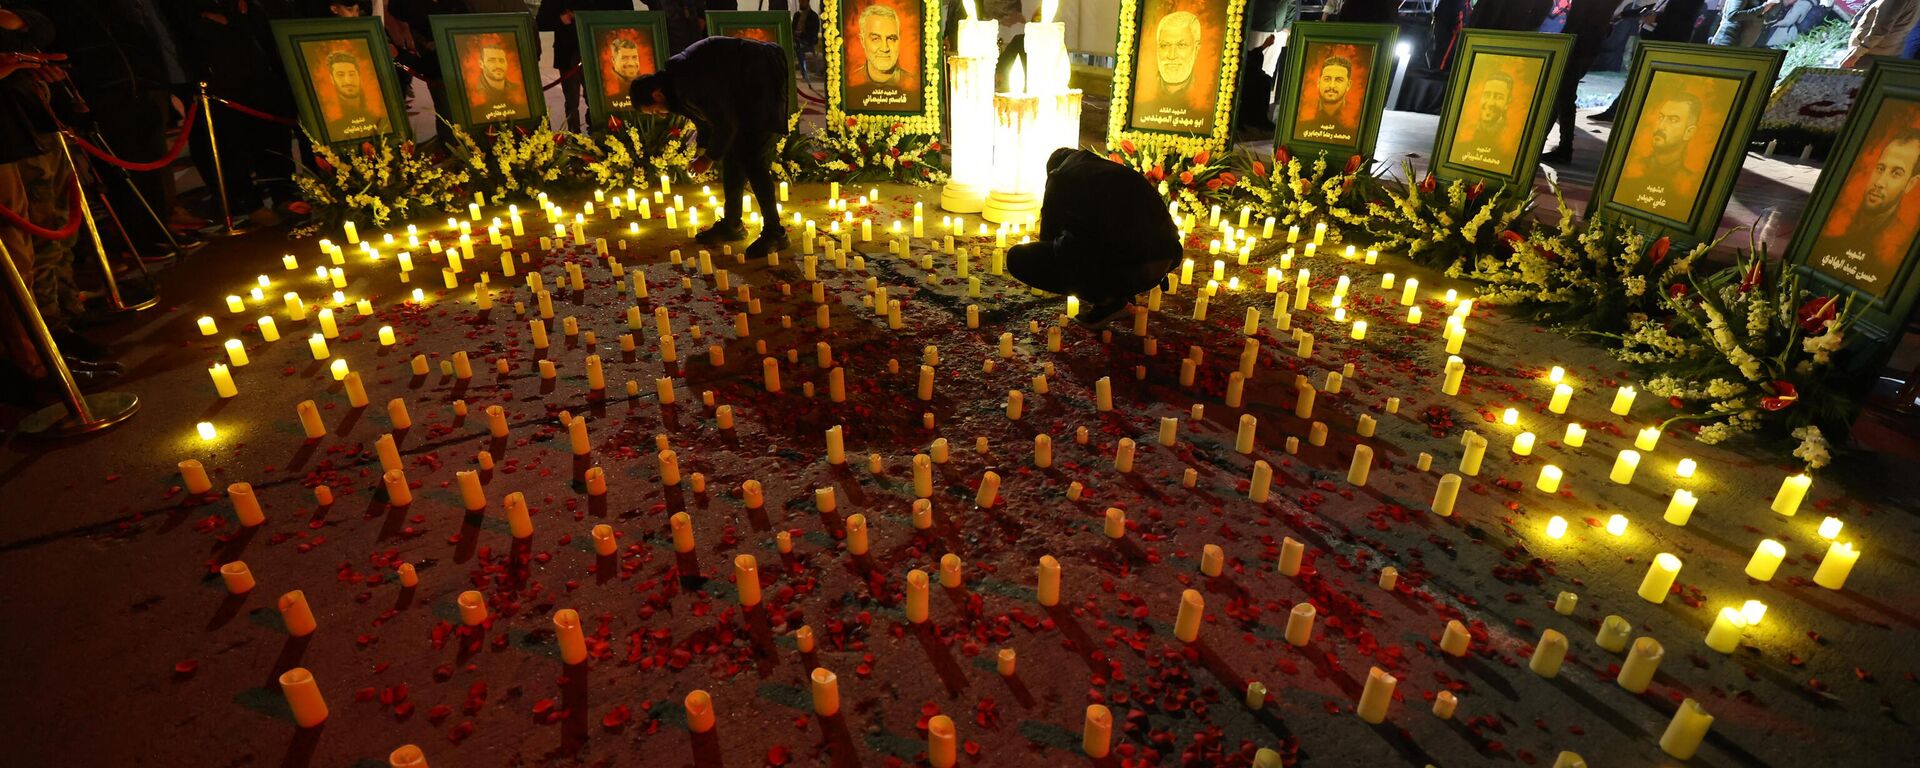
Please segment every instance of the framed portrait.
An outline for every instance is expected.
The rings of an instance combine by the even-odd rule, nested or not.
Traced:
[[[1238,91],[1240,56],[1247,24],[1245,0],[1121,0],[1117,34],[1115,76],[1106,141],[1111,146],[1130,139],[1143,144],[1170,144],[1190,154],[1203,150],[1223,151],[1231,142],[1234,107]]]
[[[447,116],[453,123],[470,128],[528,123],[545,118],[545,105],[538,74],[537,38],[530,16],[522,12],[487,14],[435,15],[430,20],[452,115]]]
[[[1332,157],[1371,156],[1375,146],[1393,70],[1393,51],[1399,30],[1394,25],[1329,22],[1302,22],[1295,24],[1284,55],[1276,122],[1275,146],[1285,146],[1295,153],[1321,151]]]
[[[604,127],[611,116],[631,116],[634,111],[630,95],[630,85],[635,79],[655,72],[665,64],[668,49],[665,13],[649,11],[580,11],[575,13],[574,25],[582,55],[582,72],[590,122]]]
[[[1574,39],[1568,35],[1469,29],[1462,36],[1435,139],[1431,170],[1436,177],[1449,181],[1461,179],[1519,185],[1530,184],[1537,170],[1538,160],[1552,117],[1552,107]]]
[[[901,122],[912,133],[938,133],[941,129],[941,3],[928,0],[823,0],[822,24],[827,61],[828,114],[834,120],[854,119],[858,123],[890,125]]]
[[[1643,41],[1629,71],[1614,128],[1597,174],[1587,214],[1627,218],[1690,246],[1713,236],[1729,198],[1751,136],[1785,53],[1779,50]]]
[[[1884,340],[1898,332],[1920,298],[1920,190],[1920,70],[1920,63],[1875,57],[1867,72],[1853,110],[1817,183],[1787,251],[1786,260],[1821,289],[1854,294],[1859,314],[1858,327],[1870,337]]]
[[[792,16],[786,11],[707,11],[706,16],[709,36],[722,36],[749,39],[780,45],[786,55],[790,86],[788,92],[788,112],[793,113],[799,111],[796,77],[796,48],[793,37]]]
[[[388,44],[378,18],[331,18],[302,20],[275,20],[271,25],[276,45],[285,67],[303,128],[315,139],[327,145],[355,144],[391,136],[409,140],[410,130],[396,73],[387,56]]]

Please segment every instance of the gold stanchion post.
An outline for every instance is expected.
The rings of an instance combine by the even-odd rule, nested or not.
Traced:
[[[227,194],[223,168],[218,147],[210,98],[207,91],[207,83],[201,81],[199,95],[202,113],[205,122],[215,175],[215,187],[223,221],[224,234],[233,235],[238,233],[234,226]]]
[[[59,138],[63,155],[73,176],[73,183],[81,187],[81,193],[78,197],[79,210],[94,247],[102,273],[102,279],[107,290],[112,310],[116,312],[140,311],[158,305],[157,295],[136,304],[129,305],[124,300],[88,200],[88,196],[81,181],[82,176],[75,160],[65,133],[59,133]]]
[[[51,437],[61,437],[92,432],[112,426],[130,417],[139,407],[138,397],[130,393],[111,392],[86,395],[81,392],[38,308],[31,290],[20,273],[4,243],[0,243],[0,260],[19,320],[26,329],[36,351],[50,372],[58,376],[65,402],[49,406],[29,415],[16,428],[23,434]]]

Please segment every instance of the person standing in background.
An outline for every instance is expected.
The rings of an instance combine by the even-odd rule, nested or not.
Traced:
[[[1643,31],[1639,37],[1644,41],[1688,42],[1694,34],[1705,0],[1671,0],[1655,11],[1655,21],[1652,27]],[[1593,120],[1611,122],[1616,114],[1620,99],[1617,95],[1615,101],[1602,111],[1591,116]]]
[[[1727,0],[1718,29],[1709,42],[1714,45],[1742,47],[1755,47],[1766,29],[1765,15],[1776,6],[1775,0]]]
[[[266,10],[255,0],[195,0],[199,11],[182,29],[186,41],[200,53],[195,77],[208,83],[208,92],[271,114],[288,114],[293,112],[284,74],[272,42]],[[271,178],[289,178],[292,168],[290,159],[291,133],[287,127],[224,108],[214,117],[220,128],[220,155],[229,209],[235,218],[244,216],[258,225],[275,226],[279,219],[260,192],[256,182]],[[203,179],[210,183],[218,177],[213,166],[213,146],[205,130],[194,130],[189,133],[193,160]]]
[[[584,79],[578,69],[582,61],[574,15],[576,11],[617,10],[633,10],[630,0],[541,0],[536,15],[536,25],[539,30],[552,32],[551,64],[560,74],[564,119],[568,131],[579,132]]]
[[[1907,39],[1920,17],[1920,0],[1875,0],[1854,19],[1854,31],[1849,41],[1849,48],[1841,66],[1851,68],[1864,66],[1866,56],[1897,56],[1901,54]]]
[[[1540,157],[1545,162],[1568,162],[1572,158],[1578,85],[1592,66],[1609,36],[1614,19],[1615,3],[1611,0],[1572,0],[1568,7],[1565,26],[1562,31],[1575,37],[1567,67],[1554,103],[1554,115],[1558,131],[1558,143]]]
[[[466,0],[388,0],[387,10],[389,29],[397,27],[405,34],[396,35],[390,42],[398,49],[397,61],[425,81],[436,113],[441,116],[451,115],[446,87],[439,63],[429,18],[434,15],[470,13]]]

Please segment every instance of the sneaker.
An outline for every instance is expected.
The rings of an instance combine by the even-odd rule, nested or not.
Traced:
[[[1557,162],[1562,163],[1570,161],[1572,156],[1572,150],[1570,145],[1564,144],[1545,152],[1539,157],[1542,162]]]
[[[771,253],[790,250],[791,244],[785,229],[763,229],[761,233],[748,247],[745,254],[748,258],[762,258]]]
[[[696,235],[695,240],[698,244],[715,247],[724,243],[742,240],[746,238],[747,233],[744,223],[738,220],[723,220],[715,223],[705,230]]]
[[[1111,321],[1125,314],[1131,305],[1127,298],[1123,297],[1105,302],[1093,304],[1083,307],[1079,313],[1073,317],[1075,321],[1087,326],[1099,326]]]

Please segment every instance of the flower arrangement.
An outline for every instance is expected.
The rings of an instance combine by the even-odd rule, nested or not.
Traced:
[[[1484,254],[1469,268],[1464,264],[1452,271],[1487,283],[1479,291],[1484,302],[1530,308],[1537,318],[1578,325],[1588,330],[1611,333],[1626,329],[1638,319],[1658,311],[1664,297],[1687,292],[1691,266],[1720,242],[1705,242],[1676,257],[1671,254],[1671,240],[1665,236],[1655,238],[1619,220],[1603,216],[1580,221],[1570,211],[1556,185],[1554,192],[1560,219],[1556,226],[1538,228],[1526,236],[1507,229],[1501,236],[1511,251],[1508,255]]]
[[[1271,170],[1261,160],[1250,155],[1240,156],[1246,165],[1246,183],[1240,186],[1244,199],[1263,215],[1272,216],[1278,226],[1292,226],[1319,219],[1329,219],[1347,229],[1358,230],[1365,226],[1369,210],[1367,199],[1370,189],[1376,185],[1369,163],[1356,154],[1336,169],[1324,152],[1310,163],[1304,163],[1283,148],[1276,148]]]
[[[1674,295],[1664,302],[1674,315],[1668,324],[1645,319],[1636,329],[1671,340],[1651,347],[1630,335],[1623,343],[1638,348],[1659,372],[1643,383],[1649,393],[1666,398],[1680,413],[1661,426],[1683,421],[1699,423],[1697,438],[1704,443],[1718,443],[1742,433],[1761,431],[1790,436],[1799,442],[1793,453],[1811,468],[1823,467],[1831,458],[1824,430],[1845,430],[1851,412],[1848,377],[1836,360],[1848,339],[1854,318],[1850,299],[1809,293],[1791,267],[1770,264],[1763,247],[1711,278],[1692,295]]]
[[[677,181],[701,181],[708,175],[695,170],[699,153],[691,122],[680,116],[661,117],[642,113],[629,122],[617,117],[610,119],[607,132],[598,136],[587,134],[565,134],[576,144],[575,151],[581,162],[578,173],[582,180],[604,189],[645,188],[663,175]]]
[[[578,145],[567,134],[553,131],[546,123],[542,122],[531,130],[521,127],[502,130],[490,127],[484,135],[486,143],[484,147],[462,127],[446,122],[455,151],[467,173],[470,191],[484,194],[487,202],[497,204],[512,198],[530,197],[539,188],[566,179],[567,165]]]
[[[1156,184],[1166,199],[1178,203],[1183,211],[1197,218],[1208,216],[1210,206],[1217,204],[1226,207],[1246,172],[1233,153],[1213,153],[1205,148],[1190,155],[1185,153],[1178,142],[1135,141],[1123,138],[1107,155],[1109,159],[1142,173],[1148,181]]]
[[[314,167],[299,166],[295,182],[306,202],[316,211],[312,228],[350,218],[379,227],[420,214],[456,208],[456,189],[467,182],[466,171],[456,168],[443,168],[439,158],[426,156],[410,141],[396,142],[388,140],[362,142],[356,152],[341,152],[309,136],[314,156]]]
[[[781,149],[781,164],[790,178],[806,181],[829,180],[843,182],[894,182],[925,186],[942,183],[947,179],[942,145],[937,134],[908,132],[904,123],[880,125],[847,118],[839,122],[830,122],[820,130],[786,143]]]
[[[1432,174],[1407,185],[1404,194],[1385,189],[1386,201],[1369,203],[1366,227],[1380,249],[1398,251],[1419,263],[1446,268],[1453,275],[1469,263],[1531,212],[1535,197],[1530,187],[1498,186],[1489,191],[1484,181],[1470,183],[1457,179],[1442,188]],[[1416,177],[1410,163],[1405,168],[1408,180]]]

